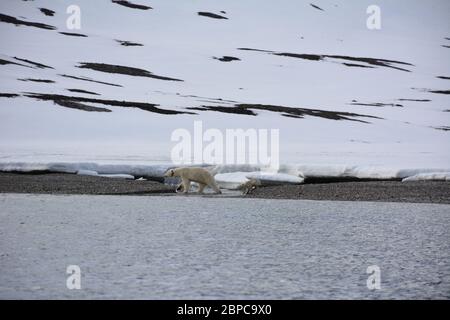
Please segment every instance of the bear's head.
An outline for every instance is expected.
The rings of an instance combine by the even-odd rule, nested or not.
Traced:
[[[168,169],[164,175],[166,177],[173,177],[174,175],[174,171],[173,169],[169,169],[169,171]]]

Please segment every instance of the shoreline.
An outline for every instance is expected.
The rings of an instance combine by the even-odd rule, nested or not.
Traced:
[[[433,203],[450,204],[450,183],[443,181],[426,181],[404,182],[392,180],[368,181],[334,181],[310,183],[298,185],[282,185],[258,187],[245,196],[238,191],[231,191],[222,196],[228,197],[260,199],[324,200],[335,201],[364,201],[387,202],[420,203]],[[76,194],[93,195],[138,195],[142,196],[161,195],[170,195],[175,196],[175,188],[156,181],[146,180],[132,180],[59,173],[32,173],[34,174],[0,172],[0,193],[56,194],[61,195],[72,195]],[[212,194],[205,193],[202,197],[219,197]],[[194,192],[191,196],[198,196]]]

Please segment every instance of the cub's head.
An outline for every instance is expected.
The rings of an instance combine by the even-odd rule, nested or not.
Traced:
[[[166,177],[173,177],[175,172],[174,173],[174,169],[169,169],[169,171],[168,169],[164,175]]]

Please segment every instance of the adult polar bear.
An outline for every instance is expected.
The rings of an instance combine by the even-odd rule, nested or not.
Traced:
[[[183,193],[188,193],[190,188],[191,182],[195,182],[199,184],[199,188],[198,193],[203,193],[204,187],[208,186],[214,190],[216,194],[222,194],[213,176],[208,171],[203,168],[197,167],[183,167],[179,168],[170,169],[166,172],[164,176],[169,177],[180,177],[182,180]]]

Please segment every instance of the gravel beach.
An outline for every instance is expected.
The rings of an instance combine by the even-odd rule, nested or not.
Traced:
[[[438,181],[420,181],[412,182],[390,181],[366,181],[362,182],[345,182],[293,185],[272,186],[257,188],[247,196],[247,197],[273,199],[297,199],[320,200],[353,201],[371,201],[394,202],[429,203],[450,203],[450,182]]]
[[[132,195],[160,193],[173,193],[175,189],[161,183],[152,181],[131,180],[116,178],[111,178],[58,173],[44,174],[28,174],[6,173],[0,173],[0,193],[22,193],[45,194],[80,194],[103,195]]]
[[[317,183],[298,185],[287,185],[260,187],[243,197],[254,198],[277,199],[335,200],[340,201],[372,201],[426,203],[450,203],[450,183],[437,181],[402,182],[398,181],[363,181],[359,182],[341,182]],[[130,180],[56,173],[50,174],[32,174],[0,173],[0,193],[66,194],[118,195],[135,195],[174,194],[174,188],[155,181]],[[227,195],[242,197],[239,192],[234,192]],[[204,197],[214,196],[206,194]]]

